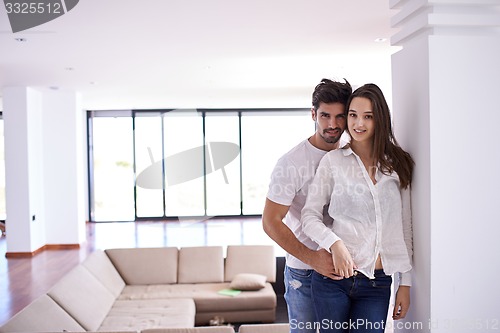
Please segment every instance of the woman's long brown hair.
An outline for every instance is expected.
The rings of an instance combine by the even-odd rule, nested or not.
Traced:
[[[357,88],[350,97],[347,104],[346,113],[348,112],[350,103],[354,97],[361,97],[369,99],[372,105],[373,116],[375,121],[375,128],[373,146],[374,156],[377,163],[380,164],[381,171],[385,174],[389,174],[395,171],[399,176],[401,188],[406,188],[411,184],[414,162],[410,154],[403,150],[399,145],[394,136],[389,108],[382,91],[377,85],[370,83]]]

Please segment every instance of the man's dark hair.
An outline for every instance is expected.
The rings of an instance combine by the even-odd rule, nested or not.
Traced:
[[[330,80],[330,79],[323,78],[319,84],[315,88],[312,95],[312,105],[316,111],[319,107],[320,103],[340,103],[347,106],[347,102],[352,92],[352,88],[349,82],[344,78],[345,83]]]

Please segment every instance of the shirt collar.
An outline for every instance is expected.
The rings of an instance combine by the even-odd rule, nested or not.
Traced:
[[[320,149],[314,146],[309,140],[310,139],[306,139],[306,145],[307,149],[308,149],[316,154],[320,154],[322,155],[326,154],[327,151]]]
[[[348,156],[352,154],[357,156],[353,151],[348,143],[345,147],[346,148],[340,148],[340,149],[342,152],[344,156]]]

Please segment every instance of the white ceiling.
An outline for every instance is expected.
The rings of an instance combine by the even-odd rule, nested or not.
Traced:
[[[390,27],[390,17],[395,14],[389,7],[389,0],[81,0],[76,7],[59,18],[34,28],[13,34],[4,6],[0,6],[0,87],[13,86],[30,86],[41,89],[81,92],[84,109],[170,108],[279,107],[309,107],[312,88],[324,77],[341,79],[345,76],[354,86],[369,82],[378,83],[390,97],[390,55],[398,49],[390,46],[390,37],[397,31]],[[387,38],[386,42],[374,42],[378,38]],[[27,41],[19,42],[14,39],[23,37]]]

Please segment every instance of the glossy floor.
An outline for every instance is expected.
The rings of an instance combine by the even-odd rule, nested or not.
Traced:
[[[275,256],[283,256],[284,252],[263,232],[260,218],[245,218],[243,219],[214,219],[201,222],[192,221],[158,222],[87,223],[87,240],[79,249],[69,250],[50,250],[44,251],[31,258],[6,258],[6,236],[0,237],[0,326],[36,298],[45,293],[65,274],[86,258],[88,254],[97,249],[125,247],[196,246],[252,244],[270,244],[275,245]]]

